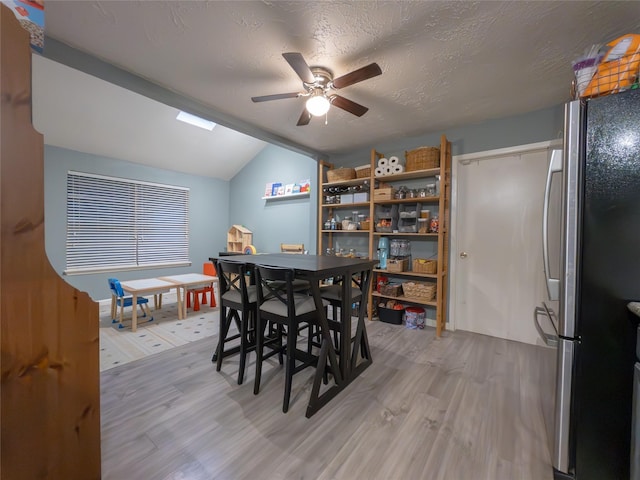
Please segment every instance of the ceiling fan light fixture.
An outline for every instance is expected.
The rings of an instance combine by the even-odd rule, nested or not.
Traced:
[[[330,101],[326,97],[322,91],[318,92],[317,91],[306,101],[306,107],[308,111],[311,115],[317,116],[321,116],[326,114],[330,107]]]

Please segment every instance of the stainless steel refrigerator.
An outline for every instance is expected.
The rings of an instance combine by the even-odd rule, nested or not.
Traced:
[[[540,371],[550,448],[555,479],[620,480],[629,478],[632,412],[633,381],[637,320],[626,308],[627,302],[640,300],[640,90],[630,90],[623,93],[592,99],[585,102],[575,101],[566,105],[564,148],[551,153],[545,196],[543,234],[545,268],[548,298],[534,313],[534,321],[542,340],[550,347],[542,349]],[[560,240],[553,240],[555,231]],[[554,187],[560,194],[553,196]]]

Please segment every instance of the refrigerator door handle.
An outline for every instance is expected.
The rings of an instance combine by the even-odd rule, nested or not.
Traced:
[[[556,278],[551,278],[550,273],[549,256],[548,233],[549,209],[552,178],[554,173],[558,173],[562,171],[562,150],[558,149],[552,150],[547,174],[544,198],[543,211],[543,229],[542,236],[544,269],[545,275],[545,280],[549,298],[551,300],[559,300],[560,294],[560,279]]]
[[[545,332],[541,326],[538,319],[539,315],[543,315],[548,317],[553,326],[553,321],[551,315],[549,311],[546,307],[536,307],[534,311],[534,325],[540,337],[545,344],[550,347],[557,347],[558,341],[557,333],[556,335]]]

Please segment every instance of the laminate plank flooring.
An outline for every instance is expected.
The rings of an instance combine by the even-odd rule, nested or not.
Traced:
[[[295,375],[289,413],[281,413],[285,375],[274,358],[265,365],[260,395],[253,396],[255,358],[252,353],[243,386],[236,383],[237,357],[226,358],[220,374],[210,360],[217,337],[210,337],[102,372],[102,473],[104,479],[194,480],[229,479],[321,479],[536,480],[553,479],[537,383],[539,349],[543,348],[460,331],[446,333],[438,340],[433,329],[411,330],[379,322],[367,322],[374,363],[344,391],[310,419],[304,417],[314,371],[310,368]]]

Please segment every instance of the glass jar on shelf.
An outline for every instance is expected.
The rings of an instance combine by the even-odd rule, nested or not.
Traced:
[[[406,186],[400,186],[394,195],[395,199],[405,199],[407,194],[407,190]]]
[[[402,257],[406,257],[410,255],[410,241],[409,241],[405,239],[399,239],[398,242],[398,249],[397,256]]]

